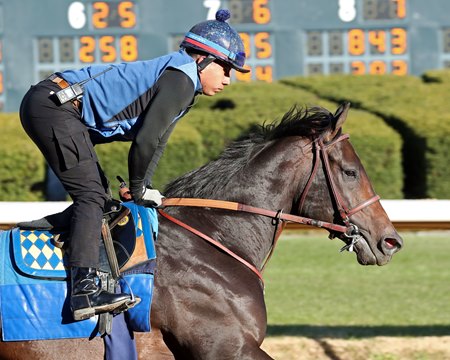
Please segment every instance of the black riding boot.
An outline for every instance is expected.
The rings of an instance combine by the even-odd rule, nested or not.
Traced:
[[[114,294],[101,289],[97,284],[98,277],[95,269],[91,268],[71,267],[71,293],[70,304],[72,313],[75,320],[81,320],[86,319],[100,313],[110,312],[131,301],[131,295],[123,293]]]

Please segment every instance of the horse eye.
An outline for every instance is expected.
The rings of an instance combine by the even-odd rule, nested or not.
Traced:
[[[357,178],[357,171],[355,170],[344,170],[344,174],[349,177],[356,178]]]

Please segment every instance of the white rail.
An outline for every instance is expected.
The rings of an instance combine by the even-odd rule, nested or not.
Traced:
[[[430,200],[382,200],[381,202],[392,222],[437,222],[450,223],[450,200]],[[37,219],[47,215],[59,212],[70,206],[71,202],[0,202],[0,224],[13,224],[22,221]]]

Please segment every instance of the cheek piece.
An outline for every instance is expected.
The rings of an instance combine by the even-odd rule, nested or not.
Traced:
[[[207,66],[213,62],[214,62],[215,58],[211,55],[208,55],[207,57],[202,60],[202,61],[197,64],[197,68],[198,72],[200,72],[204,70]]]

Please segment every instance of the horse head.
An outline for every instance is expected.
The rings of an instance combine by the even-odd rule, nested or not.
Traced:
[[[402,247],[402,241],[379,201],[379,197],[375,193],[365,170],[347,135],[342,133],[342,127],[346,119],[350,104],[345,102],[334,115],[330,114],[330,121],[328,129],[315,138],[312,143],[313,163],[309,180],[303,188],[297,205],[298,213],[304,216],[346,226],[348,230],[344,233],[337,233],[330,230],[330,237],[338,237],[347,244],[343,249],[355,251],[359,263],[366,265],[383,265],[389,262],[393,254]]]

